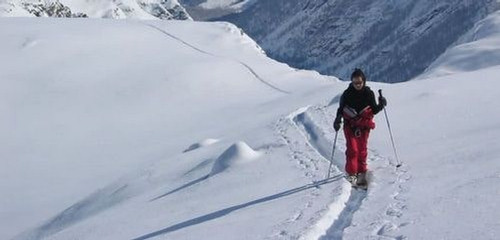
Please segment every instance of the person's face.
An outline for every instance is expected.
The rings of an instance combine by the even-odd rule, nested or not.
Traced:
[[[360,77],[355,77],[352,79],[352,83],[354,87],[356,90],[360,90],[362,89],[364,84],[363,83],[363,79]]]

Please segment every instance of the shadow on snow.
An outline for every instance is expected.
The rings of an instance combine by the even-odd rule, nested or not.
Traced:
[[[234,211],[242,209],[250,206],[255,205],[277,199],[297,193],[329,183],[336,181],[343,178],[343,172],[330,178],[326,179],[299,187],[268,196],[248,202],[242,204],[236,205],[226,208],[207,214],[198,217],[182,222],[178,223],[157,231],[136,238],[133,240],[142,240],[154,237],[172,232],[189,227],[209,221],[222,217],[229,214]]]

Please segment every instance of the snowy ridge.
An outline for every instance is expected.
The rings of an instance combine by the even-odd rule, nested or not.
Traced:
[[[477,23],[473,29],[464,37],[464,43],[449,49],[434,62],[419,78],[437,77],[460,72],[467,72],[500,65],[500,48],[498,44],[500,41],[500,33],[496,30],[500,28],[500,11],[498,11]]]
[[[144,19],[160,19],[169,20],[173,19],[180,20],[190,20],[191,18],[177,0],[123,0],[117,1],[99,0],[95,1],[85,0],[0,0],[0,17],[24,16],[49,17],[81,17],[121,19],[125,18]]]
[[[205,9],[214,9],[218,8],[219,9],[223,9],[227,8],[241,10],[242,8],[250,3],[257,1],[255,0],[206,0],[206,1],[200,4],[199,6]]]
[[[243,11],[259,1],[257,0],[180,0],[181,4],[185,7],[193,18],[201,21],[211,19],[222,16]]]

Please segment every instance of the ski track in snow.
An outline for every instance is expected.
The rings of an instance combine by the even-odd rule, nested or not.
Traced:
[[[333,161],[334,164],[338,171],[343,168],[343,165],[331,158],[329,151],[326,147],[328,145],[334,145],[329,143],[324,134],[309,116],[306,112],[311,108],[307,108],[302,112],[300,112],[293,117],[293,121],[297,128],[301,130],[307,143],[321,155],[324,159]],[[328,237],[327,239],[341,239],[343,234],[344,229],[351,225],[351,221],[354,214],[360,207],[366,196],[366,191],[351,189],[349,198],[346,203],[344,208],[332,225],[327,231],[334,230],[334,234],[332,238]],[[319,239],[325,239],[323,236]]]
[[[257,73],[254,69],[247,64],[239,60],[234,59],[221,56],[205,51],[193,45],[174,35],[152,24],[143,24],[154,29],[175,40],[201,53],[212,57],[224,59],[227,59],[240,65],[244,67],[258,80],[267,86],[279,92],[286,94],[290,94],[291,92],[281,89],[275,86],[269,82],[267,81],[259,75]]]
[[[313,148],[308,147],[304,141],[300,131],[294,124],[293,119],[294,113],[290,114],[290,115],[282,117],[276,122],[274,127],[278,137],[288,149],[289,153],[289,159],[294,162],[307,179],[308,177],[313,183],[316,179],[323,179],[324,175],[320,173],[323,168],[320,168],[320,161],[324,161]],[[305,203],[295,209],[293,214],[282,222],[277,224],[274,228],[276,231],[264,239],[300,239],[302,234],[302,233],[292,231],[295,230],[301,230],[293,227],[298,221],[303,222],[316,222],[320,216],[316,212],[312,217],[309,210],[315,205],[315,200],[321,188],[318,187],[308,194],[305,199]],[[342,176],[337,182],[341,182],[343,178],[343,173],[338,171],[331,175],[334,176]],[[339,188],[338,184],[331,187],[335,189]]]
[[[335,104],[330,103],[326,106],[309,106],[299,109],[287,116],[288,123],[297,129],[305,141],[301,144],[306,144],[309,148],[322,158],[321,161],[329,161],[333,142],[325,136],[330,133],[320,128],[323,126],[330,126],[328,121],[334,117],[334,112],[328,112],[327,108]],[[406,236],[394,234],[400,228],[412,224],[408,222],[398,223],[403,215],[404,211],[407,207],[404,195],[408,188],[405,183],[412,177],[404,167],[394,170],[396,178],[393,183],[394,192],[390,197],[391,201],[388,205],[383,214],[380,214],[374,221],[369,224],[372,229],[370,237],[378,239],[406,239]],[[368,191],[351,189],[349,197],[342,209],[337,215],[330,227],[323,229],[326,233],[318,238],[322,240],[335,239],[343,239],[345,230],[351,227],[353,218],[356,213],[366,201],[368,194],[377,194],[370,189]],[[317,160],[305,157],[307,154],[296,148],[301,142],[289,136],[290,129],[285,127],[283,118],[277,125],[278,131],[282,138],[290,147],[292,154],[292,158],[296,160],[299,166],[306,170],[305,176],[313,178],[318,178],[320,173]],[[336,147],[336,154],[333,161],[336,170],[334,174],[338,174],[344,166],[344,154],[338,154],[343,150],[345,144],[339,141]],[[389,161],[388,159],[379,155],[376,151],[369,149],[370,152],[368,161],[373,162]],[[323,121],[318,124],[311,114],[318,112]],[[291,219],[298,219],[302,217],[302,211],[298,211]],[[390,163],[389,168],[395,168],[395,164]],[[343,198],[339,197],[335,201],[339,202]],[[336,211],[333,207],[330,211]],[[287,234],[282,232],[280,235]],[[306,207],[312,204],[308,203]]]

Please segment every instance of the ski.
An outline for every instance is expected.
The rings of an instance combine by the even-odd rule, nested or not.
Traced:
[[[366,191],[368,190],[368,186],[366,185],[352,185],[352,187],[353,189]]]
[[[313,180],[311,184],[317,188],[320,188],[320,186],[325,184],[329,183],[342,179],[342,178],[344,175],[343,173],[339,173],[337,174],[332,176],[321,180],[314,181]]]

